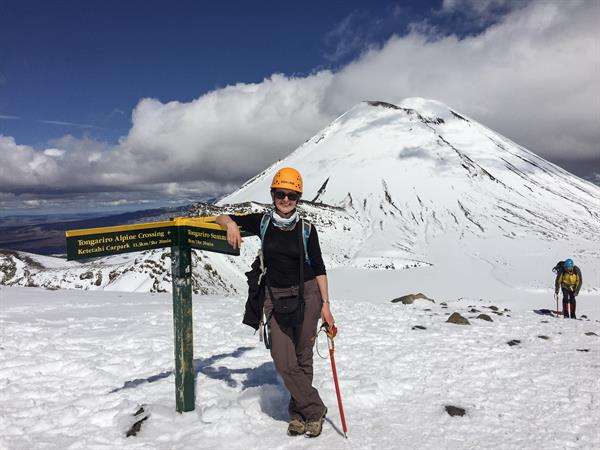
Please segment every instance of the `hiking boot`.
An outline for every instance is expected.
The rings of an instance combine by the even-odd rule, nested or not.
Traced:
[[[290,436],[295,436],[304,434],[306,431],[306,423],[302,420],[299,418],[294,418],[289,422],[288,427],[287,434]]]
[[[323,422],[327,412],[327,408],[325,408],[323,413],[319,418],[311,419],[307,420],[306,424],[306,428],[305,435],[308,437],[316,437],[320,435],[322,431]]]

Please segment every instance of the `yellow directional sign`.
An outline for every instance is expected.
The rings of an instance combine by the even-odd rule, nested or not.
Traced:
[[[235,255],[239,255],[239,250],[231,248],[226,239],[226,231],[217,224],[211,221],[212,217],[193,218],[181,217],[166,221],[75,230],[66,231],[67,245],[67,260],[73,260],[112,255],[175,246],[180,246],[215,252]]]

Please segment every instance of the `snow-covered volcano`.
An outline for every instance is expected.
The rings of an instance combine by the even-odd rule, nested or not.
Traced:
[[[541,257],[547,265],[569,255],[584,263],[594,275],[587,280],[598,283],[600,220],[600,188],[569,173],[490,129],[436,101],[411,97],[398,106],[382,102],[364,102],[348,111],[286,158],[274,164],[235,192],[221,200],[219,204],[231,204],[249,200],[268,201],[269,184],[275,171],[284,166],[291,166],[300,170],[304,178],[306,200],[343,207],[361,226],[358,233],[337,234],[338,248],[343,248],[349,265],[363,267],[401,268],[413,262],[418,265],[443,264],[454,271],[456,264],[470,271],[475,259],[495,270],[495,279],[509,275],[497,273],[502,267],[519,272],[530,266],[522,280],[529,279],[531,288],[547,285],[548,267],[537,271]]]
[[[262,210],[269,201],[269,187],[273,174],[283,166],[296,167],[303,174],[305,189],[300,211],[318,227],[327,267],[346,267],[364,269],[400,269],[436,266],[435,274],[412,270],[411,279],[421,279],[426,286],[417,285],[415,289],[433,291],[437,285],[447,293],[448,286],[465,283],[482,294],[500,287],[548,290],[552,283],[550,270],[557,260],[572,257],[584,272],[584,290],[600,291],[600,188],[565,171],[488,128],[436,101],[411,97],[398,106],[382,102],[363,102],[345,113],[283,160],[277,162],[218,203],[221,208],[200,206],[190,213],[199,215]],[[16,254],[5,255],[3,264],[17,274],[3,283],[96,289],[145,290],[158,291],[170,289],[168,250],[101,259],[90,266],[75,263],[61,270],[55,265],[48,271],[35,267],[29,269],[29,275],[20,277]],[[243,274],[257,251],[257,239],[246,239],[240,258],[204,253],[202,264],[197,264],[195,276],[200,281],[198,291],[206,293],[240,293],[246,289]]]
[[[453,229],[475,234],[532,235],[556,239],[564,238],[571,234],[593,237],[600,234],[600,188],[565,171],[497,133],[435,101],[411,97],[398,106],[380,102],[364,102],[348,111],[282,161],[278,162],[245,184],[242,188],[221,200],[221,204],[251,200],[268,202],[269,184],[275,171],[286,165],[298,168],[304,176],[304,199],[351,208],[375,223],[374,231],[401,226],[412,235],[416,233],[426,239]]]

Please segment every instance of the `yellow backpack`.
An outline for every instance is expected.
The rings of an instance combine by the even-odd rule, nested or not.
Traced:
[[[565,272],[567,271],[563,272],[561,280],[561,284],[566,287],[574,287],[578,285],[579,279],[578,275],[575,271],[571,272]]]

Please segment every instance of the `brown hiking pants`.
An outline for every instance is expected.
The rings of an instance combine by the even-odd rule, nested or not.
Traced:
[[[304,320],[301,326],[294,328],[284,328],[279,326],[274,316],[269,321],[271,337],[271,353],[276,368],[291,396],[289,407],[290,418],[316,419],[322,417],[325,407],[317,390],[312,386],[313,374],[313,349],[317,332],[317,325],[320,317],[322,305],[322,298],[316,280],[312,279],[304,283],[304,299],[305,303]],[[277,298],[297,294],[297,288],[278,288],[272,287],[273,295]],[[264,309],[267,319],[271,314],[273,305],[267,288]]]

